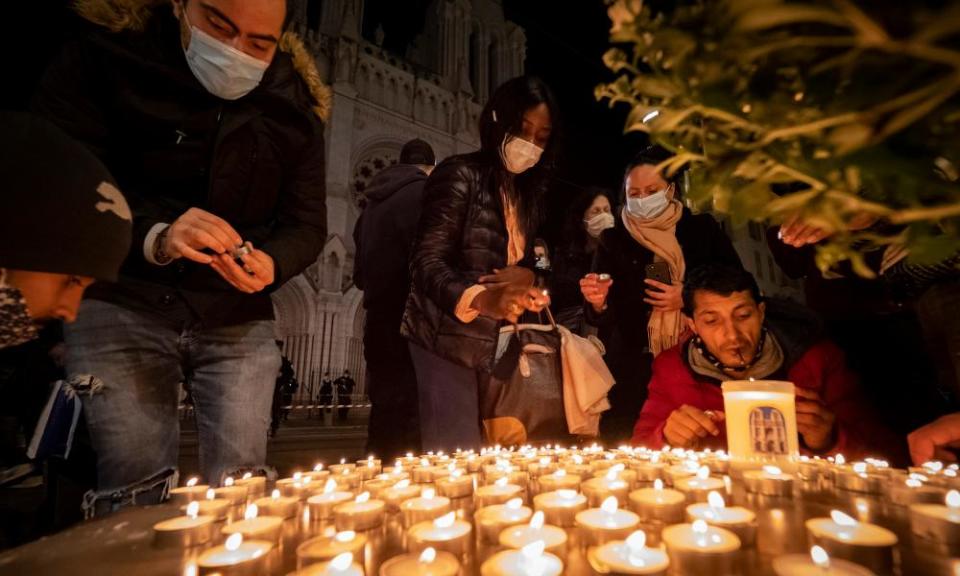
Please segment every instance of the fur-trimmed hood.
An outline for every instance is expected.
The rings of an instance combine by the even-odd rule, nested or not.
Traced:
[[[156,7],[170,4],[170,0],[74,0],[74,9],[83,19],[114,32],[128,31],[143,31]],[[283,33],[279,43],[279,49],[290,56],[294,68],[307,87],[313,100],[313,111],[323,122],[328,120],[332,104],[332,94],[330,88],[321,79],[313,58],[297,34],[289,31]]]

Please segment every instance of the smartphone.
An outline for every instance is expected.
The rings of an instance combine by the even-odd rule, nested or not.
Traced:
[[[645,277],[665,284],[672,284],[670,274],[669,265],[665,262],[656,262],[646,265],[645,270]]]

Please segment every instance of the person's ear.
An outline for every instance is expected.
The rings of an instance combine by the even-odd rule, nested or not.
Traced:
[[[765,319],[765,315],[766,307],[764,302],[761,302],[758,306],[760,317],[762,323]]]
[[[173,10],[174,15],[179,21],[182,17],[183,11],[185,7],[182,0],[173,0],[171,3]]]
[[[684,321],[692,333],[699,335],[694,322],[692,318],[691,318],[685,314],[683,316]]]

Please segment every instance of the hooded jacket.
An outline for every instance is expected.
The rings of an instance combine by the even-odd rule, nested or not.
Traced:
[[[354,237],[357,253],[354,263],[354,282],[363,292],[364,307],[370,312],[386,316],[391,320],[395,320],[398,331],[410,285],[409,260],[421,212],[423,188],[428,176],[415,165],[399,164],[387,168],[376,175],[364,192],[368,203],[355,226]]]
[[[295,36],[286,33],[259,87],[236,101],[224,101],[208,93],[190,71],[181,46],[179,25],[168,2],[137,0],[80,0],[75,7],[89,27],[47,69],[32,107],[90,148],[109,168],[129,200],[134,218],[133,242],[117,284],[93,286],[87,296],[120,304],[162,309],[181,297],[208,328],[274,317],[269,293],[245,294],[232,287],[209,266],[181,259],[168,266],[153,265],[144,258],[144,240],[157,223],[172,223],[192,206],[208,211],[228,221],[244,239],[273,257],[276,280],[267,290],[275,289],[314,262],[326,238],[323,123],[329,113],[330,92],[320,81],[309,54]]]

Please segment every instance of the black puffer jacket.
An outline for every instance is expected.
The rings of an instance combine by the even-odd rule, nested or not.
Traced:
[[[242,237],[274,258],[276,288],[314,262],[326,238],[324,143],[323,136],[328,94],[301,43],[286,36],[259,87],[236,101],[224,101],[209,94],[190,72],[181,46],[179,25],[167,3],[150,9],[150,3],[89,1],[76,4],[91,24],[48,68],[32,107],[92,150],[110,169],[130,203],[134,218],[133,244],[117,285],[96,285],[86,292],[92,298],[162,310],[181,297],[208,327],[273,318],[273,307],[268,293],[244,294],[233,288],[209,266],[182,259],[163,267],[146,262],[142,248],[148,231],[157,223],[170,223],[193,206],[226,219]]]
[[[487,369],[491,363],[500,323],[483,315],[467,325],[455,317],[456,306],[462,294],[482,276],[506,266],[508,237],[500,194],[495,185],[491,164],[479,153],[450,157],[438,166],[427,181],[424,190],[424,200],[417,239],[411,260],[412,285],[401,332],[410,341],[444,358],[470,368]],[[522,266],[532,263],[532,242],[527,242],[527,251]],[[529,231],[524,232],[528,239],[532,237]]]

